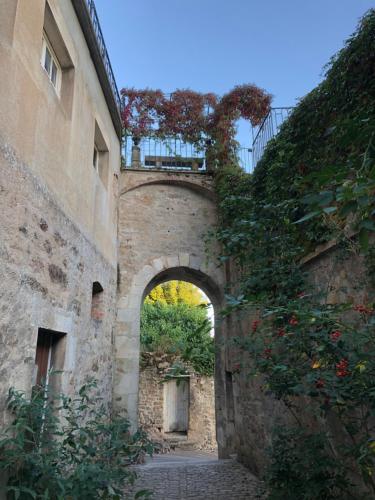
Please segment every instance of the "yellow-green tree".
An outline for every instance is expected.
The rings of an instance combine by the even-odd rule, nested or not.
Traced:
[[[155,287],[145,299],[145,303],[153,304],[158,303],[166,305],[186,304],[190,306],[198,306],[207,303],[198,287],[190,283],[183,281],[172,280],[161,284]]]

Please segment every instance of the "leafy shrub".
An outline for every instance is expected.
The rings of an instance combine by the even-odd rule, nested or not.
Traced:
[[[157,302],[155,304],[145,303],[142,308],[141,315],[141,343],[144,349],[159,352],[173,354],[181,357],[183,361],[189,362],[198,373],[209,375],[213,374],[214,364],[214,339],[210,336],[211,324],[207,317],[206,306],[189,306],[185,304],[161,304]]]
[[[242,358],[254,377],[261,375],[264,390],[283,403],[285,411],[299,426],[295,436],[274,434],[271,475],[267,478],[270,499],[361,498],[348,478],[362,476],[369,499],[375,496],[375,442],[374,438],[375,382],[374,251],[370,244],[375,233],[375,151],[374,144],[375,116],[375,10],[371,9],[364,17],[357,31],[329,65],[324,81],[301,101],[275,138],[270,143],[252,175],[245,175],[236,165],[223,168],[216,177],[221,219],[217,237],[223,248],[222,262],[230,258],[237,267],[239,277],[228,298],[227,314],[250,311],[254,318],[252,326],[239,339],[231,338],[249,355]],[[350,284],[354,293],[344,289],[345,282],[337,277],[337,265],[333,267],[315,288],[302,259],[320,244],[334,239],[337,244],[331,258],[349,260],[353,255],[367,267],[368,273],[356,273]],[[333,300],[329,294],[331,284],[342,281],[343,287]],[[309,434],[304,431],[306,420],[316,422],[316,429]],[[331,429],[335,446],[331,448],[328,434],[324,429]]]
[[[128,466],[137,461],[146,453],[152,453],[152,446],[146,435],[141,431],[131,434],[128,420],[120,417],[108,418],[108,413],[99,398],[94,396],[95,382],[90,382],[81,388],[78,396],[73,399],[65,395],[53,396],[46,387],[34,389],[31,398],[27,399],[24,393],[11,389],[9,393],[9,408],[14,416],[14,420],[0,440],[0,470],[8,479],[6,488],[7,498],[17,500],[41,499],[64,500],[89,500],[99,498],[116,500],[122,498],[124,485],[134,483],[135,475]],[[140,491],[138,497],[148,496],[148,492]]]
[[[307,433],[298,428],[291,429],[275,428],[271,457],[271,463],[268,469],[267,480],[267,485],[270,491],[267,500],[327,500],[337,498],[344,498],[342,492],[347,486],[347,481],[336,460],[327,453],[327,447],[328,437],[322,433]]]

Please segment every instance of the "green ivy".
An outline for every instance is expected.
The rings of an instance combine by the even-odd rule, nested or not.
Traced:
[[[252,175],[246,175],[235,165],[226,165],[215,175],[221,221],[216,235],[223,248],[222,263],[229,259],[237,268],[224,314],[252,313],[257,318],[245,336],[231,340],[249,356],[251,369],[246,364],[241,368],[254,377],[262,376],[264,390],[283,402],[296,424],[297,431],[275,432],[266,482],[270,499],[361,498],[359,493],[354,494],[351,478],[354,470],[361,472],[369,494],[375,496],[375,431],[373,420],[375,413],[375,329],[373,284],[374,254],[371,243],[375,228],[375,159],[373,138],[375,129],[375,10],[370,10],[362,20],[357,31],[328,65],[324,81],[300,102],[275,138],[268,145],[262,159]],[[366,304],[329,304],[326,294],[308,282],[302,259],[319,245],[332,240],[346,251],[346,257],[362,255],[370,272],[361,287],[368,292]],[[334,417],[346,436],[345,444],[331,448],[332,437],[326,422]],[[315,433],[306,420],[306,401],[309,405],[309,417],[318,425]]]

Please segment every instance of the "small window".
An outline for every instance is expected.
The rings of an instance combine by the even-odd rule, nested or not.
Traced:
[[[42,56],[41,63],[47,74],[51,82],[55,88],[57,93],[61,92],[60,91],[61,79],[61,69],[50,43],[45,33],[43,33]]]
[[[104,187],[107,188],[108,181],[109,163],[109,151],[106,142],[100,129],[96,121],[95,124],[94,142],[93,153],[93,166],[99,177]]]
[[[92,288],[92,298],[91,315],[92,319],[98,321],[102,321],[104,314],[104,290],[99,281],[94,281]]]
[[[93,166],[96,171],[100,170],[99,169],[99,153],[98,149],[96,145],[94,145],[93,156]]]

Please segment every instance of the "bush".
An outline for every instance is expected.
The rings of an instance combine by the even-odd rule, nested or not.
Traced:
[[[214,339],[210,336],[211,324],[207,317],[205,305],[199,306],[190,306],[186,304],[161,304],[157,302],[153,304],[145,303],[142,308],[141,315],[141,342],[143,349],[176,355],[181,357],[183,361],[190,363],[197,372],[206,375],[212,375],[214,368]]]
[[[65,395],[53,396],[46,387],[35,388],[29,400],[24,393],[11,389],[9,393],[9,407],[15,418],[0,440],[0,470],[8,479],[6,488],[7,498],[12,500],[47,499],[60,500],[118,499],[123,498],[123,486],[134,483],[135,475],[128,467],[146,453],[152,453],[152,444],[141,430],[134,434],[130,432],[128,420],[121,417],[108,418],[108,413],[100,398],[94,396],[95,382],[90,382],[81,388],[78,396],[73,399]],[[140,491],[138,497],[148,497],[150,492]]]
[[[298,428],[291,429],[277,428],[274,433],[271,460],[266,479],[266,483],[269,489],[268,500],[325,500],[337,498],[347,498],[341,494],[347,488],[347,482],[339,465],[327,452],[328,437],[322,433],[310,434]]]
[[[361,498],[349,480],[355,475],[363,478],[363,489],[368,488],[367,499],[375,496],[375,451],[374,428],[375,402],[375,337],[374,252],[372,244],[375,232],[375,153],[374,140],[375,120],[374,93],[375,41],[375,10],[371,9],[363,18],[357,31],[329,64],[324,81],[301,101],[275,137],[268,144],[252,175],[239,174],[237,166],[224,168],[215,178],[220,210],[220,224],[217,236],[223,247],[222,260],[238,264],[238,277],[227,299],[226,314],[250,313],[255,321],[237,337],[232,336],[231,343],[237,343],[244,353],[239,369],[248,369],[252,378],[262,376],[262,386],[266,392],[284,403],[285,412],[300,426],[300,433],[276,435],[272,450],[272,466],[268,488],[271,499]],[[316,250],[318,245],[328,241],[336,244],[330,255],[332,266],[325,267],[325,276],[303,264],[303,257]],[[338,275],[342,264],[353,257],[367,266],[368,274],[354,268],[348,283]],[[305,421],[316,421],[316,431],[305,432]],[[344,473],[348,481],[339,481]]]

